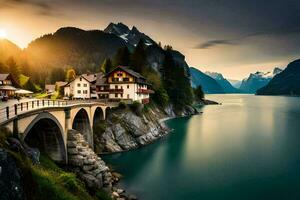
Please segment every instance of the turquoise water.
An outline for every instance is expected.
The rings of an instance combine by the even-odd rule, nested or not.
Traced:
[[[207,98],[224,103],[220,106],[206,106],[202,108],[203,114],[187,118],[172,119],[167,122],[168,127],[176,129],[173,133],[151,145],[131,152],[106,156],[105,160],[124,176],[121,182],[122,186],[131,193],[136,194],[141,200],[184,200],[188,199],[203,200],[219,199],[242,200],[246,199],[267,200],[300,199],[300,97],[275,97],[244,95],[208,95]]]

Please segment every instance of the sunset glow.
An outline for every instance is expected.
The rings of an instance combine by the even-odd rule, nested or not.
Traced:
[[[6,30],[2,29],[0,29],[0,39],[5,39],[7,36]]]

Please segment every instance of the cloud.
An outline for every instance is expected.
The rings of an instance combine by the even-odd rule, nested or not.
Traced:
[[[197,45],[195,48],[202,49],[207,49],[214,46],[219,45],[233,45],[236,43],[232,40],[227,40],[223,39],[221,40],[210,40],[201,44]]]
[[[195,49],[206,49],[214,47],[220,45],[235,45],[239,44],[244,41],[252,37],[260,37],[265,36],[274,37],[283,36],[287,36],[291,34],[300,33],[300,24],[291,24],[286,26],[274,29],[268,29],[247,34],[246,35],[235,38],[229,39],[219,39],[209,40],[203,43],[199,44],[195,46]]]
[[[51,5],[50,7],[50,2],[49,2],[45,0],[42,1],[38,0],[2,0],[0,5],[0,9],[9,8],[14,8],[18,6],[22,6],[26,5],[31,6],[37,9],[37,13],[35,14],[44,15],[54,15],[54,10]]]

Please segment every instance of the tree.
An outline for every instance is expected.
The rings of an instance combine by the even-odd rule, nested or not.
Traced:
[[[117,53],[114,57],[113,62],[113,66],[115,66],[115,67],[120,65],[125,66],[129,66],[130,62],[130,53],[128,48],[127,47],[123,47],[119,49],[118,49]]]
[[[55,83],[57,81],[61,81],[65,79],[65,71],[61,68],[55,68],[53,69],[52,70],[50,76],[50,81],[51,83]]]
[[[8,66],[5,64],[1,62],[0,63],[0,73],[8,73]]]
[[[131,65],[135,71],[140,72],[141,72],[145,64],[146,58],[146,53],[145,49],[146,49],[144,40],[142,39],[141,38],[135,49],[131,57]]]
[[[76,77],[76,73],[74,69],[73,68],[69,68],[66,73],[66,78],[64,79],[68,82],[69,82],[73,81]]]
[[[186,76],[185,72],[184,67],[179,65],[175,62],[171,53],[171,51],[165,51],[165,58],[161,73],[162,73],[162,75],[164,86],[168,94],[170,101],[175,107],[175,109],[180,110],[182,110],[183,107],[192,103],[193,97],[192,89],[191,87],[189,78]]]
[[[106,59],[105,59],[101,67],[101,71],[105,73],[107,73],[113,69],[112,63],[110,59],[108,58]]]
[[[203,93],[202,86],[200,85],[195,89],[194,90],[194,94],[197,100],[198,99],[199,100],[204,99],[204,91]]]
[[[12,57],[8,59],[7,62],[8,69],[9,71],[15,79],[15,80],[19,80],[18,79],[21,73],[21,69],[20,68],[17,64],[15,60]]]

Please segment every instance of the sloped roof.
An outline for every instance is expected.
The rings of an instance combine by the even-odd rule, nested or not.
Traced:
[[[120,69],[124,71],[137,78],[145,79],[147,78],[145,78],[140,74],[139,73],[134,71],[127,66],[119,66],[115,68],[109,72],[105,75],[106,77],[112,73],[113,72],[117,70],[118,69]]]
[[[81,76],[83,77],[90,82],[94,82],[98,80],[96,79],[100,76],[104,76],[103,75],[102,73],[92,73],[88,74],[82,74]]]
[[[7,80],[7,79],[10,74],[6,73],[7,74],[0,74],[0,81]]]
[[[67,84],[69,83],[67,82],[62,81],[58,81],[54,83],[56,84],[54,86],[58,85],[56,86],[61,87],[68,85]]]

